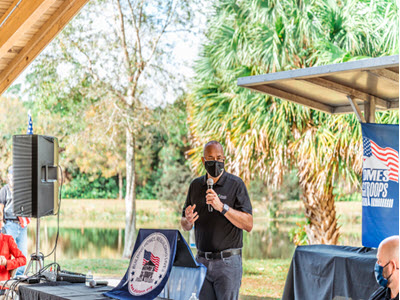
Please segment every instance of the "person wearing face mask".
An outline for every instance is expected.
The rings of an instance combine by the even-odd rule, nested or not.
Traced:
[[[199,295],[200,300],[211,300],[215,299],[228,300],[238,299],[242,275],[242,260],[241,256],[243,243],[243,230],[250,232],[253,226],[252,207],[245,184],[240,178],[225,171],[224,166],[225,158],[222,145],[216,141],[210,141],[204,147],[202,161],[207,173],[193,180],[190,185],[182,213],[181,226],[186,231],[190,231],[194,225],[197,252],[196,260],[207,267],[206,277]],[[211,178],[213,182],[213,188],[208,188],[207,182]]]
[[[375,265],[375,276],[378,283],[381,287],[377,290],[370,296],[369,300],[398,300],[399,298],[399,236],[393,236],[385,239],[381,242],[378,248],[377,257],[377,261]]]

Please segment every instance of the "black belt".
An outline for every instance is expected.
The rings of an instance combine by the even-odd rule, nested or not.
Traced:
[[[198,253],[197,251],[198,256],[205,258],[208,260],[218,259],[227,258],[234,255],[241,255],[241,249],[229,249],[219,252],[204,252],[199,250]]]
[[[7,224],[7,222],[11,222],[18,223],[19,225],[19,222],[20,224],[19,219],[7,219],[5,220]]]

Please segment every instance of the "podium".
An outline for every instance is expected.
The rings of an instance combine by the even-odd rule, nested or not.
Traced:
[[[197,263],[186,241],[178,230],[146,229],[140,229],[136,241],[127,271],[118,286],[110,291],[103,294],[109,297],[122,300],[129,299],[154,299],[158,297],[162,298],[178,300],[178,299],[187,300],[194,293],[198,296],[206,275],[206,268],[204,265]]]

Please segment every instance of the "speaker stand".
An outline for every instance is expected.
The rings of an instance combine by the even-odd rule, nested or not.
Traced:
[[[29,262],[26,268],[25,267],[24,275],[27,276],[34,264],[35,266],[35,271],[32,271],[33,274],[36,274],[39,270],[43,268],[44,262],[44,256],[43,254],[39,252],[40,240],[40,218],[37,218],[36,227],[36,253],[31,254],[31,257]]]

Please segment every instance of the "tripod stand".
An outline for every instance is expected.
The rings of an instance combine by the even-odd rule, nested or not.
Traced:
[[[29,262],[24,272],[24,276],[28,276],[28,274],[33,266],[34,264],[35,266],[34,270],[36,270],[31,273],[36,274],[39,270],[43,268],[44,262],[44,256],[43,254],[39,252],[40,240],[40,218],[37,218],[36,227],[36,253],[31,254],[31,257]]]

